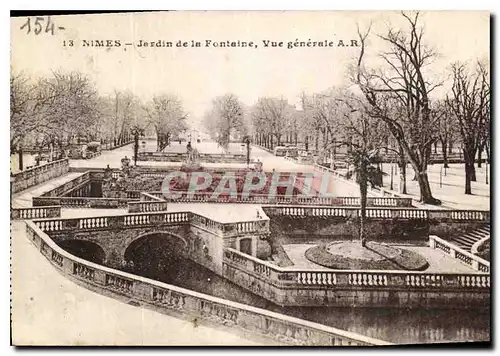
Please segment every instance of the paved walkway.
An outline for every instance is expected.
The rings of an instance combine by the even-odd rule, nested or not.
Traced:
[[[464,264],[444,254],[441,251],[422,246],[411,246],[405,245],[400,247],[419,253],[427,259],[429,266],[425,271],[431,273],[453,272],[464,273],[476,273],[478,272]],[[323,270],[329,270],[329,268],[324,267],[310,261],[305,257],[305,251],[309,248],[315,246],[315,244],[290,244],[282,246],[294,265],[289,267],[282,267],[288,269],[303,268]],[[390,244],[394,246],[400,246],[396,244]]]
[[[144,308],[132,306],[108,297],[95,293],[77,285],[64,277],[44,258],[28,240],[24,232],[24,221],[15,221],[12,226],[12,340],[14,345],[55,345],[59,346],[82,345],[169,345],[265,345],[225,331],[201,325],[195,327],[192,322],[172,317]]]
[[[95,158],[88,160],[70,160],[70,167],[100,168],[104,168],[108,165],[112,168],[121,168],[121,159],[126,156],[132,159],[133,155],[133,145],[130,144],[111,151],[103,151],[101,155]],[[252,146],[251,151],[251,160],[259,159],[263,164],[263,169],[270,172],[274,169],[278,171],[312,171],[312,166],[300,165],[287,160],[282,157],[277,157],[267,151]],[[203,142],[192,144],[202,153],[224,153],[223,149],[217,146],[215,142],[201,141]],[[182,166],[181,162],[164,162],[140,161],[136,163],[141,166],[154,166],[158,167],[165,166]],[[204,166],[210,167],[244,168],[248,166],[244,163],[203,163]],[[179,145],[178,142],[173,142],[171,146],[165,149],[166,152],[186,152],[186,141]],[[240,144],[234,143],[230,143],[228,150],[229,153],[242,153],[240,150]],[[147,140],[146,143],[146,151],[153,152],[156,150],[156,141]]]
[[[490,195],[491,185],[486,183],[486,165],[480,168],[476,168],[476,175],[477,181],[471,183],[472,191],[473,195],[468,195],[464,194],[465,180],[464,164],[450,164],[450,168],[446,169],[446,177],[444,171],[439,163],[428,167],[428,176],[433,196],[441,200],[443,208],[460,209],[467,209],[490,210]],[[418,182],[412,180],[414,173],[409,164],[407,175],[407,189],[409,194],[417,198],[420,196]],[[384,177],[384,188],[390,188],[390,175]],[[394,176],[394,181],[393,188],[397,191],[399,187],[399,176]],[[383,164],[383,170],[390,174],[390,164]],[[488,177],[490,183],[491,181],[490,170],[488,165]]]

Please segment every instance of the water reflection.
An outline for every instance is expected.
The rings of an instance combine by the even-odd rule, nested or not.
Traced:
[[[255,295],[191,261],[172,257],[168,259],[163,259],[155,262],[151,261],[146,265],[138,263],[135,273],[199,292],[273,311],[354,332],[364,335],[400,344],[411,343],[453,342],[462,341],[489,341],[490,319],[489,311],[423,310],[415,310],[359,308],[305,307],[289,307],[283,308]],[[148,253],[150,259],[156,254]]]

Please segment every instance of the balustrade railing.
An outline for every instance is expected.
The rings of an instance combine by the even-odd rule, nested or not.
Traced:
[[[32,197],[32,203],[34,206],[55,205],[59,205],[65,208],[127,208],[129,202],[139,199],[123,198],[104,198],[82,197]]]
[[[141,192],[140,195],[140,201],[165,201],[161,192]]]
[[[34,220],[35,225],[45,232],[60,232],[77,229],[82,230],[103,230],[122,227],[169,225],[189,224],[191,213],[187,212],[154,212],[152,213],[144,213],[124,215],[92,217],[57,219],[42,219]]]
[[[11,220],[26,219],[28,220],[31,219],[50,218],[61,217],[61,206],[43,206],[39,207],[17,208],[11,208]]]
[[[11,173],[11,189],[12,193],[16,193],[31,187],[45,182],[49,180],[66,174],[69,170],[69,161],[67,158],[62,160],[54,161],[49,163],[16,173]]]
[[[360,206],[360,197],[333,197],[311,196],[289,195],[277,195],[273,196],[268,194],[252,194],[246,197],[240,193],[234,196],[216,196],[209,192],[198,192],[189,195],[187,191],[174,191],[171,196],[165,195],[161,192],[148,192],[151,194],[162,197],[168,201],[177,202],[200,202],[223,203],[247,203],[268,204],[272,205],[279,204],[313,205],[342,206]],[[367,206],[380,207],[412,207],[412,198],[378,197],[367,197]]]
[[[479,211],[439,210],[427,210],[411,208],[366,208],[366,217],[373,219],[390,219],[419,220],[454,221],[458,222],[463,221],[472,221],[489,222],[490,214],[488,211]],[[267,214],[273,216],[298,216],[302,217],[313,216],[331,216],[354,217],[359,217],[361,209],[352,207],[321,207],[321,208],[305,206],[301,207],[295,206],[270,206],[264,208]]]
[[[129,202],[128,205],[128,211],[129,213],[133,213],[152,212],[167,211],[167,207],[169,203],[165,201],[141,201],[139,202]]]
[[[449,242],[434,235],[430,235],[429,238],[429,246],[434,249],[437,249],[443,252],[449,256],[474,269],[482,272],[489,273],[490,271],[490,262],[483,259]]]
[[[59,185],[53,189],[50,190],[41,195],[41,197],[61,197],[67,194],[71,191],[77,188],[85,185],[89,183],[91,179],[91,173],[88,171],[81,175],[64,183]]]
[[[69,278],[80,281],[82,285],[108,293],[113,293],[117,295],[124,295],[133,300],[204,319],[212,323],[228,326],[242,330],[250,335],[264,336],[285,344],[296,345],[360,346],[377,345],[390,345],[389,343],[354,333],[280,314],[211,296],[95,264],[72,255],[59,247],[41,230],[33,222],[27,221],[27,235],[30,240],[53,265]],[[258,267],[260,273],[267,273],[265,268]]]
[[[436,289],[449,290],[465,289],[476,290],[490,290],[490,275],[485,273],[443,273],[417,272],[393,270],[323,270],[303,269],[291,267],[283,268],[264,261],[231,248],[225,248],[224,253],[224,262],[230,264],[238,266],[248,273],[252,274],[265,275],[269,283],[283,287],[319,286],[342,289],[360,286],[368,288],[381,289],[418,290],[427,289],[432,290]]]

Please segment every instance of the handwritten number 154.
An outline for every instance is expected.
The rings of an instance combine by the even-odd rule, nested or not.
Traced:
[[[46,18],[42,17],[35,17],[34,20],[33,29],[32,28],[32,18],[28,17],[26,21],[20,28],[22,30],[26,30],[26,34],[29,34],[33,30],[34,34],[37,35],[41,34],[45,26],[45,33],[49,33],[54,36],[55,32],[55,25],[51,20],[50,16]],[[64,30],[64,27],[58,27],[59,30]]]

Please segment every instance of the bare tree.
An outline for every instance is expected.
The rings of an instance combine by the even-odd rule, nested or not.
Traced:
[[[380,169],[374,165],[380,163],[379,152],[386,141],[385,132],[385,124],[381,121],[373,118],[366,113],[362,100],[353,95],[347,94],[336,98],[335,102],[337,123],[336,124],[339,137],[337,142],[341,145],[349,145],[347,157],[348,162],[354,167],[354,172],[356,176],[356,180],[360,188],[359,238],[363,247],[365,246],[365,230],[367,191],[369,182],[372,186],[377,185],[378,181],[381,177],[382,173]]]
[[[371,117],[384,121],[393,136],[404,150],[415,172],[420,189],[420,201],[429,204],[440,204],[439,200],[433,197],[428,179],[427,168],[430,158],[432,144],[436,138],[434,132],[435,123],[431,111],[429,94],[442,83],[431,83],[426,76],[425,69],[432,62],[436,55],[434,51],[425,45],[423,40],[424,30],[418,25],[419,12],[412,16],[402,13],[409,27],[408,32],[394,29],[389,29],[387,34],[378,36],[391,48],[387,51],[378,54],[385,64],[384,70],[375,71],[366,69],[363,62],[366,49],[366,39],[370,32],[370,28],[364,33],[358,30],[361,48],[357,64],[354,71],[353,82],[359,86],[367,101],[367,112]]]
[[[274,147],[274,139],[276,139],[276,145],[279,146],[282,144],[282,139],[286,132],[289,130],[292,123],[292,114],[294,116],[295,108],[288,103],[288,101],[282,98],[277,98],[263,97],[258,99],[257,103],[254,106],[252,112],[254,127],[258,127],[260,131],[264,132],[268,141],[266,146],[272,150]]]
[[[143,107],[147,115],[149,123],[154,127],[157,137],[157,151],[160,152],[164,150],[170,143],[171,136],[181,133],[187,129],[186,119],[187,115],[184,111],[181,101],[175,95],[160,95],[155,97]]]
[[[484,130],[485,123],[489,121],[490,111],[490,91],[489,74],[484,63],[479,62],[475,70],[471,72],[467,71],[467,66],[463,63],[454,63],[451,68],[453,79],[453,83],[451,94],[447,96],[446,103],[451,109],[456,118],[460,135],[462,140],[465,165],[465,194],[472,194],[471,189],[471,181],[475,181],[476,177],[474,163],[477,152],[483,140]]]
[[[212,134],[220,146],[227,149],[232,134],[237,133],[244,136],[247,132],[244,120],[244,109],[243,105],[237,97],[233,94],[226,94],[226,95],[215,98],[212,103],[212,109],[205,114],[205,125]]]
[[[453,113],[448,105],[442,100],[436,102],[435,106],[435,110],[433,110],[433,113],[436,117],[438,121],[438,126],[437,137],[441,144],[441,149],[443,157],[443,168],[449,168],[448,159],[448,153],[450,145],[454,138],[457,127],[456,119]]]

